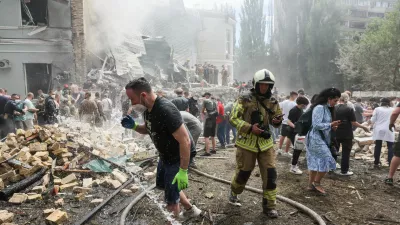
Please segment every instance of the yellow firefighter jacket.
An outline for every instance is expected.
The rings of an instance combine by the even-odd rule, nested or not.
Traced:
[[[230,122],[233,126],[237,128],[238,133],[238,137],[236,143],[238,147],[254,152],[265,151],[273,147],[273,141],[272,137],[267,139],[257,136],[251,132],[252,130],[251,117],[254,112],[260,112],[257,114],[261,117],[260,120],[265,129],[269,129],[269,123],[275,127],[281,126],[278,124],[272,124],[272,119],[276,116],[282,114],[281,110],[277,101],[258,97],[264,104],[269,110],[265,110],[263,106],[257,100],[255,93],[251,92],[252,93],[247,93],[239,97],[235,104],[234,104],[230,118]],[[271,133],[272,136],[272,130]]]

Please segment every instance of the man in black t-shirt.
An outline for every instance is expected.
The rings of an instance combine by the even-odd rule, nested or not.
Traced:
[[[340,120],[341,122],[335,132],[336,138],[337,143],[338,141],[339,147],[342,145],[341,171],[342,172],[337,174],[347,176],[353,175],[353,171],[349,171],[349,166],[350,156],[352,145],[352,141],[354,137],[353,134],[353,127],[359,127],[363,129],[367,132],[369,132],[369,129],[367,127],[363,126],[356,121],[355,113],[353,107],[348,106],[346,100],[350,98],[346,93],[342,93],[341,97],[339,101],[339,104],[335,106],[335,113],[336,117],[335,120]]]
[[[191,148],[194,148],[193,140],[184,124],[179,110],[169,101],[163,97],[159,97],[153,92],[149,83],[145,78],[137,78],[125,86],[126,93],[130,100],[134,111],[140,113],[144,113],[145,124],[139,126],[129,114],[121,122],[122,126],[128,129],[132,129],[142,134],[149,134],[153,142],[159,153],[160,158],[157,170],[156,186],[164,189],[167,210],[172,211],[177,218],[180,212],[179,202],[183,205],[186,210],[183,214],[186,217],[198,216],[202,212],[196,206],[191,205],[184,193],[181,190],[188,188],[188,168],[191,157]]]
[[[307,108],[309,102],[307,98],[302,96],[299,96],[296,100],[296,106],[292,108],[289,112],[287,124],[290,129],[288,137],[291,141],[293,146],[294,146],[292,158],[292,165],[290,171],[290,172],[295,174],[300,175],[303,173],[298,167],[297,163],[299,158],[302,151],[302,149],[296,149],[295,146],[295,141],[296,133],[294,132],[295,124],[299,119],[303,113],[305,108]]]

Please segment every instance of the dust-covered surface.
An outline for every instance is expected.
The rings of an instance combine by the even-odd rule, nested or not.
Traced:
[[[388,169],[373,170],[369,163],[358,160],[351,161],[351,167],[356,175],[349,177],[340,177],[334,174],[328,174],[322,183],[328,192],[328,196],[320,196],[315,193],[307,191],[307,173],[300,176],[289,173],[289,158],[279,156],[277,161],[278,173],[278,188],[279,194],[299,202],[314,210],[323,217],[328,224],[396,224],[399,208],[398,203],[400,186],[391,187],[384,185],[383,181]],[[272,220],[263,215],[261,204],[261,195],[246,191],[240,196],[242,203],[241,207],[230,205],[227,200],[230,186],[204,177],[191,172],[189,176],[190,188],[185,191],[191,201],[201,209],[211,213],[214,224],[294,224],[298,225],[315,224],[312,219],[288,204],[278,201],[279,218]],[[76,200],[74,194],[56,196],[44,201],[37,201],[16,206],[6,202],[0,202],[0,208],[15,213],[14,224],[45,224],[43,210],[49,208],[58,208],[53,203],[60,197],[64,198],[65,204],[60,207],[68,213],[69,219],[69,224],[74,224],[95,207],[89,204],[93,198],[107,198],[114,190],[99,186],[93,188],[92,197],[86,198],[81,201]],[[216,156],[229,157],[229,159],[208,159],[200,158],[196,160],[199,170],[225,179],[230,180],[235,169],[235,149],[232,148],[218,152]],[[134,206],[127,218],[127,224],[168,224],[166,218],[154,201],[145,197]],[[138,193],[131,195],[118,194],[102,209],[98,212],[85,224],[119,224],[123,203],[133,199]],[[261,188],[261,179],[257,166],[249,180],[248,185],[257,188]],[[211,224],[208,218],[201,218],[187,220],[182,224]],[[159,190],[154,190],[154,195],[158,196],[160,204],[163,199],[163,193]],[[155,165],[147,167],[146,171],[154,171]],[[303,160],[301,167],[305,172],[305,164]],[[206,194],[212,193],[212,198],[207,198]],[[148,184],[154,182],[149,180]]]

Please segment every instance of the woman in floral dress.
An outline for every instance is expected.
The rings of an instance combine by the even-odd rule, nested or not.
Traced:
[[[334,116],[334,107],[337,103],[342,93],[337,88],[330,88],[322,91],[318,96],[311,108],[312,112],[312,126],[306,138],[307,148],[307,161],[309,172],[309,190],[313,190],[323,194],[327,194],[321,185],[321,181],[327,172],[336,169],[336,162],[332,156],[330,149],[331,143],[331,130],[337,128],[341,121],[331,121]]]

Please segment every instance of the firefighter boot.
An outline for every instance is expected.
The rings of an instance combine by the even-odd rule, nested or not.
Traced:
[[[278,218],[278,213],[276,209],[272,209],[268,208],[268,200],[264,198],[263,199],[262,205],[263,207],[263,213],[267,215],[270,218]]]

